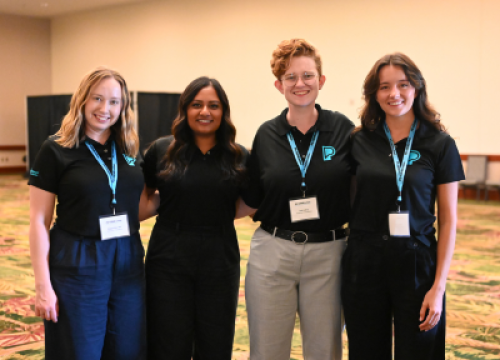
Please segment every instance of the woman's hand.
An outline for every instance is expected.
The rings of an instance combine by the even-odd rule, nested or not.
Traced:
[[[144,188],[140,198],[139,211],[139,220],[142,221],[147,219],[158,214],[157,211],[160,205],[160,197],[159,192],[155,189],[144,186]]]
[[[36,288],[35,309],[35,315],[40,317],[48,321],[52,320],[55,323],[57,323],[59,314],[59,310],[58,301],[57,297],[51,285],[41,285]]]
[[[236,204],[236,210],[235,219],[237,219],[242,218],[246,216],[250,216],[253,217],[253,216],[257,210],[257,209],[249,207],[244,201],[241,197],[237,199]]]
[[[427,293],[424,298],[420,312],[420,321],[423,322],[419,325],[420,331],[426,331],[430,330],[437,325],[441,317],[442,312],[443,296],[443,292],[436,290],[433,286]]]

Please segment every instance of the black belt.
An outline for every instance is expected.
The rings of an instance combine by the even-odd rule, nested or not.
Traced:
[[[321,232],[315,232],[293,231],[281,229],[276,227],[263,224],[261,224],[260,227],[267,232],[272,235],[283,239],[292,241],[297,244],[301,245],[307,243],[318,243],[332,241],[342,239],[349,235],[349,229],[338,229],[329,231]]]

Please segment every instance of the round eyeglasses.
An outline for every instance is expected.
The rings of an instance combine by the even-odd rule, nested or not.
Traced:
[[[288,74],[283,77],[282,80],[283,83],[288,86],[294,86],[297,82],[299,77],[301,78],[304,84],[309,85],[313,85],[315,81],[315,80],[318,75],[313,73],[309,73],[305,72],[304,74],[298,75],[291,73],[293,74]]]

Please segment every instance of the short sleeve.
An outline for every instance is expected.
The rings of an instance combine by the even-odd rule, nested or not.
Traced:
[[[153,189],[157,188],[157,142],[155,141],[146,151],[142,165],[145,182],[146,186]]]
[[[248,183],[246,187],[241,191],[241,196],[247,206],[257,209],[262,201],[262,191],[260,179],[260,169],[258,155],[258,141],[257,136],[254,140],[252,148],[246,162],[247,168]]]
[[[462,163],[456,144],[453,138],[452,139],[448,134],[445,139],[444,145],[439,155],[438,160],[436,166],[436,184],[443,184],[463,180],[465,179]]]
[[[36,157],[32,167],[30,170],[30,174],[28,184],[52,193],[57,194],[58,190],[59,181],[62,165],[60,154],[57,148],[59,145],[52,140],[46,140],[42,145]]]

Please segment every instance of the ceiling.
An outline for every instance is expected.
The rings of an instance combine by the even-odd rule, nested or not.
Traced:
[[[49,18],[65,14],[94,9],[130,3],[136,3],[150,1],[152,0],[0,0],[0,13],[27,16],[31,16],[43,18]]]

